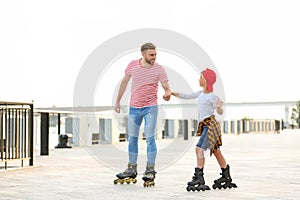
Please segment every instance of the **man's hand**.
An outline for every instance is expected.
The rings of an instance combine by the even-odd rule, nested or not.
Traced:
[[[118,113],[120,113],[120,103],[116,103],[115,107],[115,111]]]
[[[165,101],[169,101],[171,97],[172,93],[169,89],[168,91],[166,91],[163,97],[163,98]]]
[[[164,87],[165,93],[163,96],[163,98],[165,101],[169,101],[172,94],[172,92],[168,83],[169,82],[166,82],[162,83],[162,85],[163,89]]]

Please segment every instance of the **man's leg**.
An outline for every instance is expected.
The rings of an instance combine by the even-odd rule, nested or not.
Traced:
[[[128,153],[129,157],[128,168],[124,171],[116,175],[119,179],[114,180],[114,184],[120,183],[123,184],[124,182],[129,183],[136,183],[137,169],[138,146],[138,142],[139,130],[142,119],[139,115],[138,109],[132,108],[130,106],[130,109],[128,119]]]
[[[143,114],[144,112],[145,126],[145,134],[147,145],[147,164],[146,169],[144,173],[143,180],[145,181],[144,183],[144,187],[154,186],[155,185],[154,181],[156,172],[155,171],[155,163],[157,151],[156,143],[155,139],[156,135],[155,136],[156,130],[156,124],[157,120],[158,110],[157,106],[153,106],[145,108],[144,107]]]
[[[138,153],[138,142],[140,126],[143,118],[141,114],[141,109],[137,108],[134,108],[130,107],[128,119],[128,144],[129,162],[131,164],[135,164],[137,163]]]
[[[145,129],[145,134],[147,146],[147,163],[151,164],[155,164],[156,156],[157,152],[156,139],[155,140],[156,134],[155,136],[156,131],[156,127],[158,111],[158,107],[156,106],[152,106],[144,109]]]

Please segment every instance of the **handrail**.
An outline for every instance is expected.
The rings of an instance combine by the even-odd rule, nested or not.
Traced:
[[[23,167],[23,160],[29,160],[29,166],[33,166],[33,118],[34,114],[33,107],[33,103],[23,102],[14,102],[0,101],[0,161],[5,163],[5,169],[7,169],[7,162],[13,160],[20,160]]]

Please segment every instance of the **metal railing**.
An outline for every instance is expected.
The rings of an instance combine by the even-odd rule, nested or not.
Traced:
[[[21,166],[23,167],[24,160],[29,160],[29,166],[33,166],[33,103],[11,102],[6,102],[0,101],[0,162],[5,162],[5,168],[6,170],[8,161],[21,160]]]

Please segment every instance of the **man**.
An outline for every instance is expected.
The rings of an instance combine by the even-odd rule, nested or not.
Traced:
[[[130,101],[128,121],[128,144],[129,160],[128,167],[124,172],[117,174],[118,179],[115,180],[115,184],[119,182],[123,183],[124,181],[128,183],[132,182],[136,183],[137,169],[138,145],[139,132],[141,124],[144,118],[144,133],[146,138],[147,148],[147,164],[143,179],[145,181],[144,186],[150,186],[154,185],[154,179],[156,173],[154,169],[157,151],[155,138],[155,134],[158,111],[157,102],[158,83],[159,81],[165,91],[164,100],[169,100],[171,95],[171,91],[168,84],[168,78],[164,68],[155,62],[157,53],[155,45],[151,43],[146,43],[141,46],[142,59],[134,60],[129,63],[125,71],[125,75],[121,83],[115,106],[115,110],[118,114],[120,111],[120,101],[127,87],[129,80],[132,79],[131,96]]]

